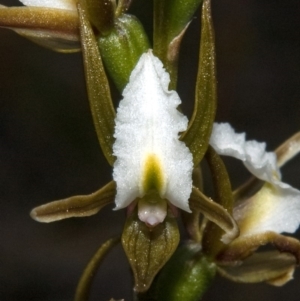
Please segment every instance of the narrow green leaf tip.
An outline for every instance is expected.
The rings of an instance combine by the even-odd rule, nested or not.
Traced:
[[[217,102],[216,85],[215,55],[214,34],[211,16],[210,0],[204,0],[202,8],[202,26],[200,48],[198,73],[197,78],[195,104],[193,114],[186,132],[181,135],[181,140],[185,142],[193,155],[194,166],[198,165],[202,159],[207,149],[212,128],[215,117],[216,107]]]

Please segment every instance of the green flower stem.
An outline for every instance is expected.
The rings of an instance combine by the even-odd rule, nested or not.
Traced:
[[[175,89],[177,81],[177,62],[181,39],[192,17],[202,0],[154,0],[154,43],[153,47],[155,55],[159,57],[162,61],[171,78],[170,89]]]
[[[75,297],[74,301],[87,301],[89,298],[90,290],[94,276],[96,273],[100,265],[108,253],[116,244],[120,242],[120,238],[113,238],[115,239],[110,239],[103,244],[101,246],[93,256],[88,264],[85,269],[80,279],[76,290]]]

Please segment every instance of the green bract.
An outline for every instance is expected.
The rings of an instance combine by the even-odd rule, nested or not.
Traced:
[[[147,37],[141,24],[136,17],[127,14],[123,14],[115,20],[113,27],[108,34],[99,36],[97,42],[103,59],[109,73],[120,92],[129,81],[129,77],[132,71],[142,54],[147,51],[150,47]]]
[[[195,94],[195,101],[193,114],[188,127],[187,131],[182,134],[181,139],[189,148],[193,155],[194,166],[196,167],[202,159],[207,149],[216,111],[217,102],[216,83],[216,68],[215,57],[214,34],[213,26],[211,16],[211,9],[209,1],[204,1],[202,9],[202,26],[198,70]]]
[[[113,136],[114,128],[114,123],[115,113],[111,97],[109,86],[97,45],[91,26],[88,20],[86,12],[83,6],[79,2],[78,7],[80,26],[80,31],[84,63],[87,87],[91,110],[92,111],[93,119],[100,145],[105,156],[108,162],[112,165],[114,161],[114,158],[112,154],[112,147],[114,140]]]
[[[149,229],[144,223],[140,221],[135,211],[133,214],[128,217],[124,229],[122,236],[122,243],[135,277],[135,290],[138,292],[143,292],[148,290],[155,276],[168,260],[177,248],[179,241],[179,233],[177,223],[174,217],[167,216],[163,223],[159,224],[154,229]]]

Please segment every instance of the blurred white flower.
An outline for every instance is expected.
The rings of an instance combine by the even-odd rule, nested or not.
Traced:
[[[232,127],[227,123],[222,124],[214,124],[212,133],[210,143],[219,154],[233,157],[242,161],[247,169],[257,178],[265,182],[262,188],[254,195],[248,199],[237,204],[234,209],[234,216],[240,228],[240,237],[264,233],[269,231],[279,233],[287,232],[292,233],[296,231],[300,223],[300,191],[281,181],[281,177],[275,152],[265,152],[266,144],[255,141],[245,141],[245,133],[239,134],[235,133]]]

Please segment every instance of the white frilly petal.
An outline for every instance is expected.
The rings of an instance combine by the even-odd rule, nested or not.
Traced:
[[[75,0],[20,0],[20,2],[27,6],[40,7],[54,8],[66,10],[73,10],[77,11],[76,6],[77,1]]]
[[[219,154],[233,157],[242,161],[248,170],[259,179],[272,183],[280,178],[280,172],[277,166],[275,153],[271,152],[265,152],[266,144],[258,142],[254,140],[246,141],[245,137],[245,133],[237,134],[234,130],[228,123],[220,123],[222,124],[215,123],[212,132],[210,140],[210,144],[216,151]]]
[[[146,167],[151,169],[151,157],[156,159],[156,168],[161,172],[159,176],[160,188],[158,192],[161,198],[167,199],[175,206],[190,212],[188,201],[192,187],[192,181],[191,177],[193,166],[191,153],[184,143],[178,140],[180,132],[186,130],[188,121],[176,108],[181,102],[178,94],[174,91],[168,91],[169,75],[164,69],[160,60],[150,51],[142,55],[131,75],[130,80],[123,92],[123,98],[117,111],[115,133],[116,142],[112,148],[117,159],[114,165],[113,177],[117,184],[116,209],[128,206],[135,198],[144,196],[145,192],[143,181]]]
[[[231,126],[226,123],[224,124],[214,124],[210,142],[214,149],[221,155],[227,155],[242,160],[246,168],[256,177],[266,182],[260,191],[247,200],[242,202],[234,208],[234,217],[238,222],[240,229],[240,235],[244,236],[262,233],[269,231],[280,233],[284,232],[291,233],[296,231],[300,223],[300,191],[287,184],[280,181],[281,176],[277,165],[275,153],[265,151],[266,144],[255,141],[245,141],[245,133],[239,134],[235,133]]]

